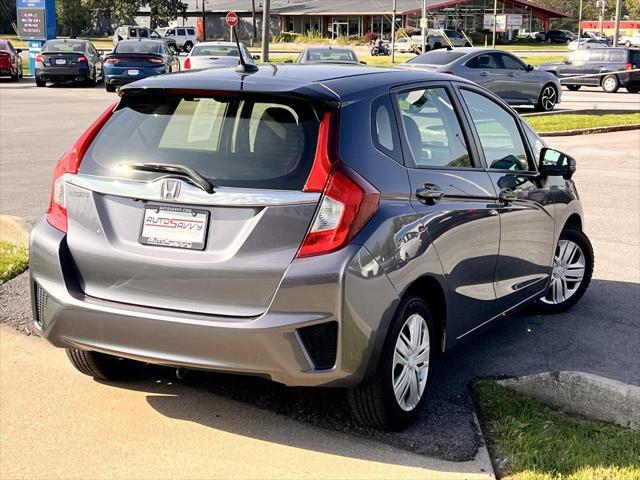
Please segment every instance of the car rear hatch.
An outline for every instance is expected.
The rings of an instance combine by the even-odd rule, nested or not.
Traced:
[[[105,65],[116,71],[125,71],[129,69],[136,69],[155,68],[164,66],[164,59],[161,54],[147,53],[113,53],[106,56],[105,61]]]
[[[126,95],[88,148],[76,175],[66,175],[67,242],[81,290],[91,297],[140,306],[233,317],[255,317],[266,311],[285,272],[296,255],[314,217],[321,193],[304,191],[314,160],[323,106],[282,95],[222,92],[214,96],[179,93]],[[214,187],[210,192],[198,174]]]

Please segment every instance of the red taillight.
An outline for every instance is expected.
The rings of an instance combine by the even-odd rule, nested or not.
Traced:
[[[111,58],[109,58],[104,61],[105,66],[106,65],[113,65],[117,63],[117,59]]]
[[[43,62],[43,58],[42,55],[37,55],[35,58],[35,62]]]
[[[184,69],[189,69],[191,68],[191,64],[190,59],[191,58],[187,57],[184,62]]]
[[[380,193],[363,178],[350,168],[339,162],[337,148],[337,138],[338,116],[333,112],[326,112],[323,116],[319,129],[317,146],[313,166],[303,190],[307,192],[323,192],[313,223],[297,254],[297,258],[313,256],[329,253],[338,250],[347,244],[362,229],[378,208]]]
[[[65,199],[65,187],[63,175],[68,174],[76,174],[78,170],[83,157],[95,137],[100,130],[111,116],[117,104],[112,104],[78,139],[69,151],[67,151],[57,163],[54,169],[53,181],[49,207],[47,211],[47,222],[57,229],[63,232],[67,232],[67,213]]]
[[[155,58],[148,58],[148,61],[153,64],[162,64],[165,62],[161,59]]]
[[[380,193],[370,184],[354,171],[342,164],[337,164],[330,175],[310,230],[307,234],[297,254],[297,258],[314,256],[333,252],[345,246],[361,230],[374,214],[378,208]]]
[[[629,63],[628,62],[625,66],[625,70],[632,70],[633,68],[633,64]]]
[[[88,62],[88,58],[84,55],[80,55],[77,61],[80,63],[86,63]]]

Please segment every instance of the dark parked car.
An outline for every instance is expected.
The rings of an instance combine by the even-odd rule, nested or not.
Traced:
[[[44,45],[41,52],[35,59],[36,65],[35,78],[37,87],[44,87],[48,81],[53,83],[66,82],[82,82],[89,85],[93,85],[104,79],[102,52],[97,50],[90,41],[79,39],[62,39],[58,40],[48,40]]]
[[[640,68],[640,49],[621,47],[604,48],[579,50],[570,53],[562,63],[545,64],[540,66],[541,69],[552,73],[558,77],[569,90],[577,90],[582,86],[600,86],[605,92],[612,93],[616,92],[620,87],[624,87],[630,93],[640,93],[640,72],[626,71]]]
[[[572,41],[577,39],[577,35],[569,31],[565,30],[550,30],[546,32],[539,32],[535,35],[535,39],[540,42],[553,43],[568,43]]]
[[[312,63],[317,64],[321,63],[342,64],[353,64],[358,65],[362,64],[353,50],[349,48],[344,48],[328,46],[323,47],[308,47],[303,50],[296,59],[295,63]]]
[[[11,42],[4,39],[0,39],[0,77],[5,76],[9,76],[13,81],[17,81],[23,76],[22,67],[21,49],[14,48]]]
[[[473,48],[464,47],[451,50],[434,50],[417,56],[402,64],[400,68],[410,67],[416,69],[435,71],[456,75],[474,82],[483,86],[497,95],[511,105],[531,105],[541,111],[551,111],[561,99],[561,86],[556,76],[548,72],[535,69],[531,66],[526,64],[517,56],[508,52],[493,49]]]
[[[256,375],[289,385],[345,387],[356,419],[375,428],[399,429],[413,422],[424,403],[434,358],[485,325],[534,301],[543,313],[566,311],[581,298],[591,279],[594,259],[590,242],[582,230],[582,207],[572,178],[576,160],[548,147],[507,104],[480,86],[450,75],[393,69],[323,65],[265,65],[250,75],[227,68],[152,77],[123,87],[118,104],[107,109],[56,165],[48,213],[33,226],[30,249],[30,271],[35,324],[40,334],[56,346],[66,348],[72,364],[83,373],[99,379],[123,379],[138,362]]]
[[[169,51],[165,43],[160,40],[140,40],[124,40],[117,43],[112,52],[105,57],[105,86],[107,91],[114,92],[118,85],[124,85],[142,78],[173,72],[180,70],[180,62],[178,56]]]

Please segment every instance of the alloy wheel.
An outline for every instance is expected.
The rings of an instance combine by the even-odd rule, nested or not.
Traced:
[[[615,90],[617,83],[614,77],[608,77],[604,79],[603,84],[604,91],[611,92]]]
[[[405,411],[410,411],[416,408],[422,397],[426,386],[429,370],[430,346],[429,330],[426,321],[420,314],[414,313],[408,317],[401,329],[396,342],[393,359],[392,372],[393,389],[397,403]]]
[[[545,111],[549,111],[553,109],[556,103],[557,99],[557,94],[555,88],[551,86],[546,86],[543,90],[541,97],[541,102],[542,106]]]
[[[554,305],[564,302],[574,295],[582,283],[585,273],[585,257],[584,253],[578,244],[570,240],[560,240],[557,245],[550,284],[546,294],[539,300],[545,303]]]

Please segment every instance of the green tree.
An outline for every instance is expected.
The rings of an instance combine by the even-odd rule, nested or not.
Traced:
[[[147,3],[150,9],[150,25],[152,29],[160,25],[165,25],[179,16],[184,16],[188,5],[180,0],[151,0]]]
[[[56,6],[58,21],[60,25],[66,28],[68,34],[71,38],[75,38],[82,30],[90,25],[91,16],[90,11],[82,0],[56,0]]]
[[[623,14],[628,15],[629,20],[640,20],[640,0],[623,0]]]

